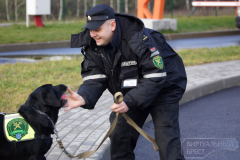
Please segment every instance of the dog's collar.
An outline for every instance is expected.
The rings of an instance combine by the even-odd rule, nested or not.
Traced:
[[[51,139],[51,134],[47,135],[41,134],[36,134],[35,132],[35,138],[44,139]]]
[[[49,119],[52,124],[52,125],[55,130],[55,126],[52,120],[48,115],[41,111],[34,108],[33,109],[40,114],[44,115]]]
[[[56,136],[56,139],[60,139],[58,135],[58,131],[57,131],[55,126],[52,120],[48,115],[41,111],[34,108],[33,109],[40,114],[45,115],[50,121],[51,122],[54,129],[53,131]]]

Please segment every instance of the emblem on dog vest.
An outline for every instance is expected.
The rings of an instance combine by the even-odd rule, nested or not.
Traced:
[[[163,69],[163,64],[162,57],[158,56],[156,56],[153,58],[153,62],[156,67],[160,69]]]
[[[8,141],[15,141],[30,140],[35,138],[35,133],[33,129],[32,128],[19,113],[14,114],[6,115],[5,114],[4,122],[5,134]]]

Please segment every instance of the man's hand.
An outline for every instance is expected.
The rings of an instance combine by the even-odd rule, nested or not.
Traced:
[[[68,111],[74,108],[76,108],[80,106],[85,105],[85,101],[81,96],[74,92],[69,88],[68,89],[68,90],[70,94],[71,95],[67,95],[66,97],[67,101],[67,104],[62,108],[67,108],[63,111]]]
[[[114,103],[110,108],[112,111],[122,113],[126,113],[129,109],[127,105],[126,105],[124,101],[122,101],[122,102],[118,104]]]

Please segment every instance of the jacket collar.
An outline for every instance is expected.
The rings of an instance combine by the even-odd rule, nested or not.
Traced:
[[[116,17],[116,29],[112,39],[110,43],[111,43],[111,44],[115,51],[117,49],[121,41],[121,27],[118,20],[117,19]]]

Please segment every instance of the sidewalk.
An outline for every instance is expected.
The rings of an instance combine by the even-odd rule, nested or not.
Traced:
[[[109,129],[110,125],[108,118],[110,113],[110,107],[113,103],[113,99],[111,94],[106,90],[96,105],[94,110],[88,110],[80,108],[71,110],[67,112],[60,110],[58,122],[56,126],[63,143],[69,153],[76,155],[83,152],[95,149],[102,140],[105,135]],[[201,65],[193,66],[186,67],[188,82],[186,93],[180,102],[182,104],[205,95],[218,91],[222,89],[240,85],[240,60],[235,60],[237,61],[220,62]],[[97,152],[85,160],[109,160],[109,149],[110,141],[111,140],[107,139]],[[46,155],[48,160],[66,160],[70,159],[61,151],[57,144],[55,139],[53,139],[53,144],[50,150]]]

